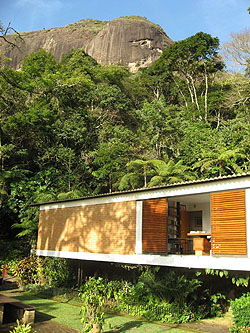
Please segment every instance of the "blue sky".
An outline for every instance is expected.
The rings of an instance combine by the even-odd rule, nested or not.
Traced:
[[[247,9],[250,5],[250,0],[0,0],[0,20],[5,26],[10,22],[15,29],[20,32],[38,30],[45,28],[60,27],[87,18],[102,20],[111,20],[120,16],[135,15],[143,16],[162,27],[169,37],[176,41],[184,39],[191,36],[200,31],[209,33],[214,37],[219,37],[220,41],[224,42],[230,39],[230,33],[235,33],[249,27],[250,19]]]

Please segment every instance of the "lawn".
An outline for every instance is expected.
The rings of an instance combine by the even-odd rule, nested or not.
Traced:
[[[42,298],[28,294],[22,293],[23,294],[14,297],[25,303],[35,306],[37,308],[36,317],[36,321],[48,321],[50,320],[78,330],[82,329],[80,310],[79,306],[75,306],[70,304],[65,303],[61,303],[48,299]],[[112,314],[106,314],[106,318],[110,325],[106,324],[104,328],[104,332],[125,332],[134,331],[139,333],[148,332],[162,332],[167,331],[173,333],[180,333],[189,332],[194,330],[185,329],[181,329],[164,325],[142,321],[137,319],[126,316],[120,316]]]

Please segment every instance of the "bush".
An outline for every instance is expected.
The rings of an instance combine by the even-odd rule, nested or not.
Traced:
[[[210,315],[216,317],[221,317],[225,312],[227,308],[228,303],[226,299],[226,296],[220,293],[217,293],[210,296]]]
[[[34,332],[35,333],[32,329],[33,328],[29,325],[31,324],[27,324],[21,323],[18,319],[17,321],[17,326],[13,329],[14,330],[9,332],[12,333],[30,333]]]
[[[12,272],[15,277],[17,277],[18,283],[20,286],[33,283],[38,284],[40,281],[40,273],[42,269],[42,261],[39,257],[33,256],[29,256],[17,262],[12,268]]]
[[[178,274],[174,271],[165,272],[164,274],[157,274],[159,270],[159,267],[146,267],[139,278],[139,283],[141,283],[143,287],[143,294],[154,296],[160,300],[164,300],[170,302],[170,303],[175,302],[181,307],[188,302],[189,303],[197,301],[196,292],[201,286],[203,282],[195,278],[189,278],[182,274]]]
[[[90,277],[85,281],[85,284],[81,288],[81,292],[80,290],[79,296],[82,302],[81,312],[82,316],[81,320],[84,326],[83,332],[88,332],[92,329],[94,324],[100,325],[101,328],[104,323],[104,313],[103,309],[105,300],[107,298],[106,294],[104,278],[98,277],[100,278]]]
[[[117,280],[111,281],[101,278],[89,278],[81,288],[81,290],[87,290],[91,292],[93,286],[91,284],[93,281],[98,282],[99,290],[102,294],[105,307],[111,310],[117,311],[146,319],[150,321],[160,321],[166,323],[182,323],[197,320],[205,317],[209,314],[210,310],[206,305],[200,305],[194,302],[194,294],[200,284],[196,279],[186,280],[182,275],[178,276],[171,273],[156,278],[155,274],[157,270],[147,268],[142,273],[137,282],[133,283],[125,280]],[[172,287],[175,291],[175,295],[171,289]],[[179,293],[184,293],[180,298]],[[179,289],[176,287],[178,283]]]
[[[72,285],[74,281],[74,277],[68,260],[63,258],[58,258],[48,257],[44,259],[43,265],[42,276],[43,274],[44,283],[50,286],[51,287],[59,287]]]
[[[18,261],[10,261],[8,266],[11,272],[18,280],[19,285],[24,286],[28,284],[42,284],[47,285],[51,287],[63,287],[67,286],[71,283],[72,285],[72,273],[69,264],[67,260],[63,258],[46,258],[35,256],[30,256]]]
[[[29,247],[27,243],[26,242],[14,241],[10,242],[12,241],[7,242],[2,240],[0,242],[0,266],[2,266],[5,264],[7,264],[9,268],[9,262],[13,263],[18,261],[24,258],[29,252]]]
[[[231,329],[232,332],[239,332],[243,333],[248,332],[250,331],[250,311],[249,313],[250,305],[250,293],[245,293],[247,294],[243,294],[240,298],[236,299],[233,301],[231,301],[232,312],[233,316],[233,325]]]

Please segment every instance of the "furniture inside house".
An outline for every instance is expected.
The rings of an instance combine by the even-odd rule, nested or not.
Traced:
[[[181,254],[181,255],[185,254],[187,255],[194,254],[193,249],[193,239],[187,236],[190,229],[190,222],[189,213],[186,209],[186,205],[182,205],[179,201],[175,202],[172,201],[168,208],[168,253],[171,254]]]
[[[193,238],[193,250],[195,251],[195,255],[199,256],[210,255],[211,245],[210,241],[206,238],[209,237],[211,237],[211,233],[201,232],[191,232],[187,234],[188,236]]]

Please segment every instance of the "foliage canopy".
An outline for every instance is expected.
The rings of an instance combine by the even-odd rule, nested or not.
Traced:
[[[38,215],[35,209],[29,206],[33,202],[45,201],[140,187],[160,185],[191,179],[224,175],[249,171],[250,155],[249,134],[250,130],[249,101],[249,77],[238,73],[231,74],[223,71],[223,63],[218,55],[219,40],[206,33],[200,32],[195,35],[171,45],[151,67],[132,74],[126,67],[118,65],[101,66],[82,50],[71,50],[58,64],[51,54],[43,50],[33,53],[23,60],[22,71],[15,71],[6,66],[2,65],[0,73],[0,228],[5,231],[0,237],[10,238],[16,229],[10,229],[13,225],[22,229],[19,235],[31,238],[35,237]]]

